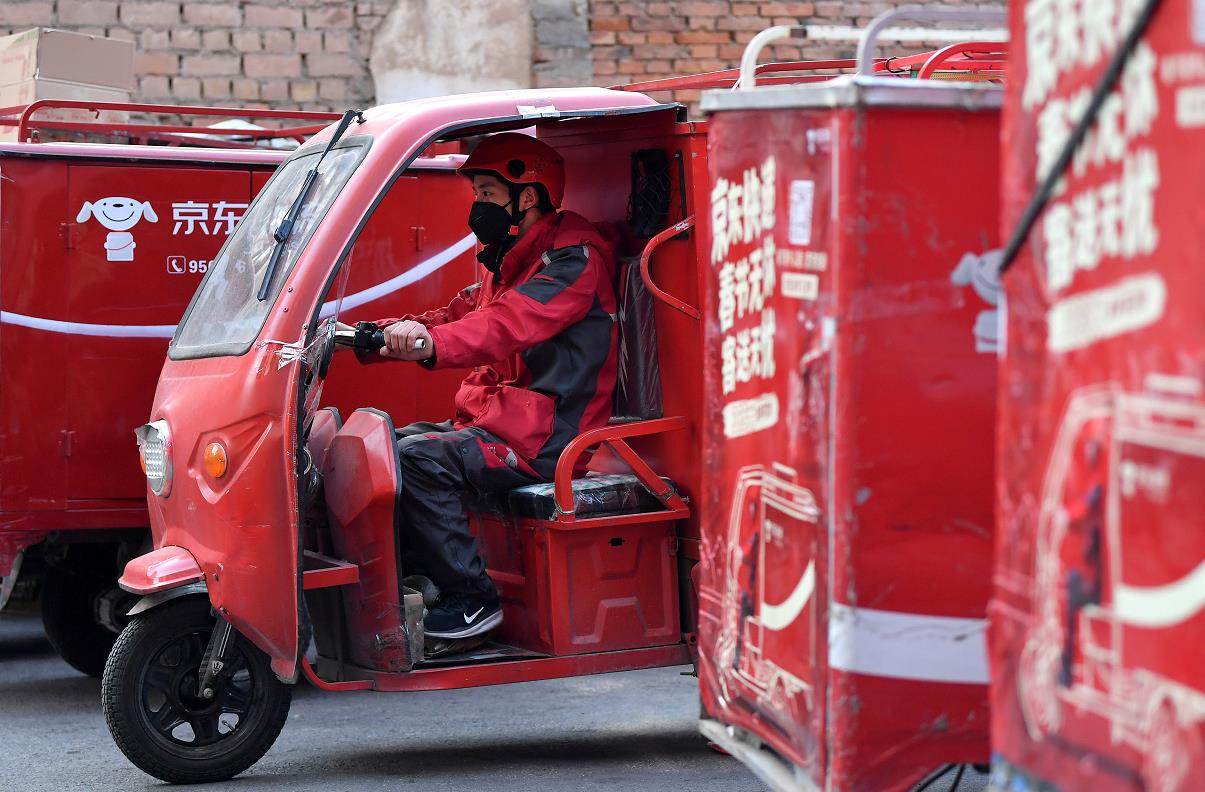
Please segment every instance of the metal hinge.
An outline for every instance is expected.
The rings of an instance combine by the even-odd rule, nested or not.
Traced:
[[[72,451],[73,439],[75,432],[71,430],[61,430],[61,446],[63,457],[71,457]]]
[[[76,233],[77,223],[68,222],[60,223],[60,234],[63,240],[64,249],[69,250],[75,249],[76,245]]]

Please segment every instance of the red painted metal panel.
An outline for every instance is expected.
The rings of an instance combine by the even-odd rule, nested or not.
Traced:
[[[400,555],[395,517],[400,481],[392,427],[383,416],[368,410],[354,411],[331,442],[324,461],[323,473],[334,557],[356,564],[360,568],[359,581],[344,590],[343,603],[347,617],[351,661],[361,666],[384,671],[408,670],[410,664],[406,650],[405,619],[399,581]]]
[[[68,200],[61,220],[72,229],[73,245],[59,252],[67,275],[60,292],[52,296],[57,308],[49,316],[92,327],[113,326],[103,335],[72,334],[68,340],[71,364],[67,368],[67,427],[72,443],[68,465],[67,498],[73,500],[92,498],[143,498],[146,480],[129,445],[134,429],[146,422],[169,334],[211,261],[252,198],[247,170],[74,164],[67,168]],[[157,338],[130,335],[149,327],[161,328]]]
[[[147,496],[156,547],[174,543],[191,551],[205,573],[210,599],[232,625],[272,656],[273,669],[280,677],[291,678],[296,670],[300,576],[296,491],[294,484],[297,367],[279,367],[275,345],[263,345],[239,357],[217,357],[167,363],[161,374],[151,415],[172,428],[175,450],[172,461],[176,473],[170,497]],[[236,470],[215,483],[197,463],[205,445],[220,437]],[[197,387],[198,382],[211,383],[210,387]]]
[[[67,217],[67,165],[62,163],[39,163],[7,157],[0,160],[0,290],[0,386],[0,433],[5,450],[0,455],[0,512],[58,511],[66,508],[67,453],[67,365],[47,365],[47,352],[53,348],[42,332],[6,321],[13,315],[56,315],[62,304],[62,285],[67,282],[65,260],[57,253],[63,249],[62,224]]]
[[[307,590],[342,586],[354,584],[359,582],[359,568],[355,565],[306,550],[304,554],[303,588]]]
[[[1185,0],[1163,1],[1088,137],[1004,280],[1009,322],[1000,386],[998,539],[992,616],[993,742],[1003,783],[1050,783],[1061,789],[1187,791],[1205,784],[1205,611],[1205,337],[1201,250],[1205,249],[1205,210],[1199,196],[1205,165],[1205,5]],[[1004,228],[1010,232],[1129,27],[1137,4],[1086,4],[1055,10],[1054,4],[1032,1],[1012,17],[1011,85],[1006,102]]]
[[[987,340],[974,334],[992,308],[965,285],[997,241],[998,112],[957,106],[915,107],[897,96],[892,107],[729,109],[713,115],[711,132],[710,269],[703,305],[707,331],[704,492],[700,632],[701,686],[711,716],[754,734],[804,771],[820,789],[904,790],[944,762],[987,760],[987,665],[983,637],[991,553],[995,361]]]
[[[167,163],[141,148],[138,161],[120,165],[60,157],[54,146],[8,146],[0,163],[5,176],[0,185],[3,243],[0,247],[0,299],[4,313],[0,336],[0,406],[6,425],[0,475],[0,509],[5,528],[25,512],[46,511],[43,523],[52,530],[147,526],[144,482],[131,441],[133,428],[145,422],[170,331],[229,227],[218,211],[235,219],[248,199],[248,163],[234,160],[209,167]],[[273,167],[282,157],[255,152],[245,158]],[[64,365],[49,365],[40,350],[58,349]],[[71,150],[102,155],[113,147],[79,145]],[[139,209],[138,217],[122,222],[125,209]],[[102,216],[102,206],[115,211],[112,218]],[[116,207],[126,197],[131,206]]]
[[[321,679],[306,660],[300,661],[305,678],[318,688],[333,692],[372,690],[383,692],[405,692],[455,689],[671,666],[688,664],[691,660],[687,647],[682,644],[624,651],[602,652],[562,657],[507,661],[441,668],[419,669],[401,674],[390,674],[354,668],[349,669],[349,675],[358,678],[347,681],[332,682]]]

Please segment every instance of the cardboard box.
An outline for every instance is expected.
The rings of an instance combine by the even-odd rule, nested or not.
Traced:
[[[51,29],[35,29],[0,38],[0,108],[23,106],[39,100],[57,100],[115,102],[129,102],[134,83],[133,62],[134,44],[130,42]],[[108,111],[97,114],[87,110],[62,108],[39,111],[36,118],[42,120],[117,123],[127,120],[128,114]],[[0,125],[0,142],[17,140],[17,127]]]
[[[130,92],[134,90],[133,42],[112,39],[59,30],[39,28],[0,38],[0,87],[33,79],[62,81]]]

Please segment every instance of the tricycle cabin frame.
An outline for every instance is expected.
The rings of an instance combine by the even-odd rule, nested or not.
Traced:
[[[184,381],[204,372],[222,370],[238,359],[249,380],[266,375],[273,379],[272,391],[280,394],[265,444],[279,443],[285,453],[274,466],[288,471],[301,447],[302,378],[296,365],[283,374],[267,371],[277,368],[275,348],[285,344],[304,350],[318,334],[320,297],[331,293],[344,263],[382,202],[413,161],[433,142],[470,134],[534,126],[547,132],[552,145],[564,148],[607,129],[612,147],[626,158],[647,138],[679,146],[682,164],[677,178],[698,188],[702,153],[700,136],[692,125],[680,123],[677,105],[659,105],[642,96],[598,89],[575,91],[542,91],[421,101],[366,111],[364,124],[353,124],[349,137],[372,136],[372,145],[297,255],[292,270],[285,274],[257,339],[240,355],[201,354],[182,356],[173,349],[164,370],[154,416],[164,415],[178,432],[188,421],[174,415],[172,402]],[[282,583],[296,592],[294,618],[285,617],[286,602],[277,611],[271,641],[254,625],[255,617],[239,607],[247,598],[224,596],[221,590],[234,571],[202,539],[197,561],[206,572],[211,598],[220,613],[271,656],[274,670],[283,680],[295,680],[302,641],[286,637],[307,630],[302,609],[303,591],[327,584],[350,583],[354,574],[345,564],[324,564],[304,547],[298,496],[305,482],[291,475],[294,482],[286,492],[276,484],[272,496],[287,498],[287,508],[275,512],[298,541],[275,572],[277,583],[238,581],[239,591],[280,592]],[[687,641],[677,632],[657,651],[640,649],[630,657],[623,651],[580,654],[574,659],[548,663],[542,658],[481,665],[481,681],[504,681],[686,662],[690,655]],[[691,513],[678,493],[663,486],[647,462],[630,447],[628,437],[688,428],[684,416],[603,428],[575,442],[573,457],[590,445],[604,443],[670,506],[655,517],[669,525]],[[629,515],[582,519],[566,501],[563,482],[558,482],[557,500],[562,502],[555,522],[578,531],[607,527],[614,530],[634,522]],[[157,518],[156,541],[190,545],[186,532],[163,516],[173,499],[151,499]],[[577,205],[594,203],[622,211],[615,197],[626,198],[612,181],[595,197],[579,185]],[[672,255],[681,271],[669,274],[690,292],[697,289],[695,267],[680,265],[691,241]],[[348,669],[346,673],[372,678],[377,689],[405,687],[404,674],[388,684],[380,671]],[[293,155],[306,156],[325,143],[326,132]],[[295,306],[306,320],[304,325],[294,324],[281,318]],[[650,446],[666,450],[674,440],[655,438]],[[198,302],[200,290],[180,327],[185,327]],[[698,337],[697,325],[686,316],[690,333]],[[697,394],[678,396],[678,403],[697,399]],[[190,436],[177,445],[189,446],[195,442]],[[313,266],[315,259],[336,263]]]

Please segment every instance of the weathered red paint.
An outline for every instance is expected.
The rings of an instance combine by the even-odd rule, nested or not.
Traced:
[[[1065,790],[1188,792],[1205,784],[1205,613],[1201,612],[1205,590],[1205,337],[1201,250],[1205,248],[1205,210],[1200,199],[1205,147],[1201,99],[1205,78],[1205,7],[1185,0],[1161,2],[1117,89],[1003,281],[1008,309],[1007,345],[1001,366],[996,565],[991,627],[993,731],[997,778],[1004,789],[1048,783]],[[1074,47],[1059,51],[1044,33],[1055,22],[1047,3],[1015,3],[1005,130],[1004,232],[1010,232],[1036,187],[1037,172],[1062,146],[1061,132],[1075,119],[1132,18],[1114,13],[1089,26],[1080,7],[1059,14],[1058,28]]]
[[[707,462],[700,589],[700,673],[704,701],[712,719],[737,729],[734,747],[744,754],[742,732],[763,741],[783,759],[778,788],[903,791],[946,762],[985,762],[989,754],[984,618],[989,591],[992,519],[995,358],[974,331],[989,306],[966,285],[966,277],[997,244],[998,116],[995,88],[878,81],[877,88],[840,92],[866,78],[841,78],[833,83],[730,93],[710,118],[709,270],[703,308],[706,325],[704,456]],[[774,108],[758,107],[762,93],[775,96]]]

